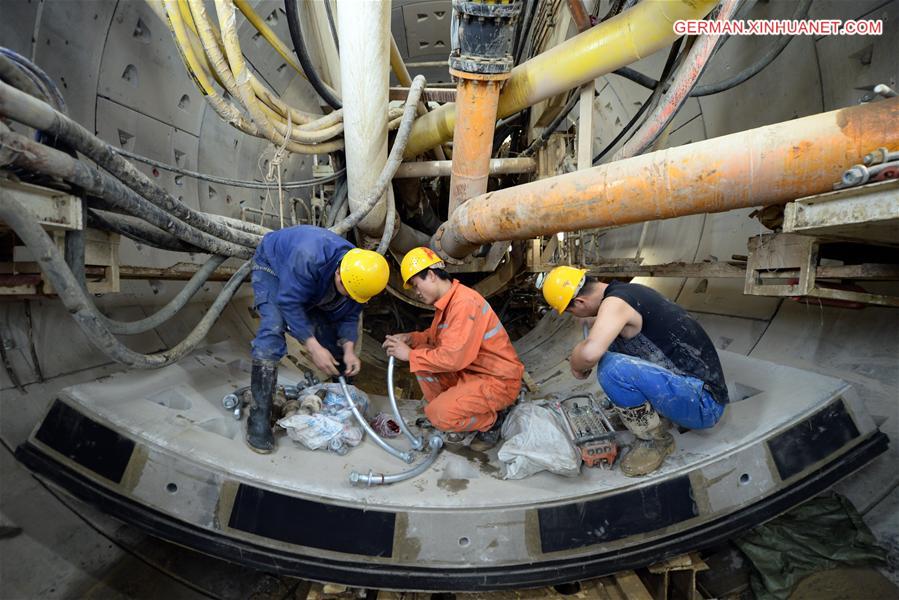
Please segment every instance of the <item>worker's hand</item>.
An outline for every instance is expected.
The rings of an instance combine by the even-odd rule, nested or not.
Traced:
[[[411,333],[399,333],[385,336],[385,342],[383,346],[385,349],[388,341],[395,341],[403,343],[407,345],[410,343],[411,337]]]
[[[571,368],[571,372],[574,377],[579,380],[583,380],[588,378],[592,371],[592,369],[588,369],[584,371],[576,369],[573,365]]]
[[[383,345],[388,355],[403,361],[408,361],[411,348],[404,342],[399,339],[395,336],[387,336],[387,338]]]
[[[345,351],[343,358],[343,361],[346,366],[345,376],[349,377],[357,375],[361,369],[361,362],[360,360],[353,351]]]
[[[331,376],[338,377],[340,374],[337,367],[339,363],[333,356],[330,351],[325,348],[320,344],[314,338],[310,338],[306,345],[308,351],[310,352],[313,363],[318,369]]]

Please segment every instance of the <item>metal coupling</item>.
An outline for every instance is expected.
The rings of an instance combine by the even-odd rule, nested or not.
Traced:
[[[500,75],[509,73],[514,65],[514,59],[512,55],[514,32],[521,6],[520,0],[500,3],[494,0],[453,0],[452,49],[449,60],[449,69],[467,74],[482,75]]]

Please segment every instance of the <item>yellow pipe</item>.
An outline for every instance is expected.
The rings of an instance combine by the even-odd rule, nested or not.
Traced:
[[[412,80],[407,68],[405,65],[395,40],[395,37],[391,35],[390,60],[391,69],[392,69],[399,83],[403,87],[410,87]]]
[[[701,19],[717,5],[717,0],[644,0],[634,7],[560,44],[513,69],[511,76],[502,89],[499,100],[497,118],[504,118],[538,102],[579,86],[602,75],[650,55],[672,43],[678,37],[672,29],[676,20]],[[415,120],[404,157],[412,158],[452,138],[456,119],[455,104],[449,103]]]
[[[403,60],[396,42],[395,37],[391,34],[390,61],[391,67],[400,85],[404,87],[410,87],[412,81],[411,76]],[[440,145],[434,147],[434,153],[438,160],[446,160],[446,155]],[[420,117],[428,112],[427,106],[425,105],[424,101],[420,101],[417,108],[417,115]]]

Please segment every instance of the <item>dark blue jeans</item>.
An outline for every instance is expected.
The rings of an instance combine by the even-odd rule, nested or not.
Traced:
[[[282,314],[276,302],[279,285],[279,279],[267,271],[253,269],[251,279],[254,295],[254,307],[260,318],[256,336],[252,343],[252,358],[257,359],[279,361],[287,352],[285,335],[287,328]],[[339,369],[341,373],[346,369],[343,363],[343,352],[338,343],[336,328],[322,312],[314,309],[306,313],[312,323],[314,335],[320,344],[329,350],[340,364]]]
[[[724,411],[724,406],[715,401],[700,379],[684,375],[680,375],[648,361],[620,353],[606,352],[599,362],[597,376],[598,382],[614,405],[627,408],[641,405],[648,401],[658,413],[677,424],[690,429],[710,428],[717,423]]]

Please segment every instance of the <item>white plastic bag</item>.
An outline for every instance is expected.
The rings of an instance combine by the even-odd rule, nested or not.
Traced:
[[[579,474],[581,459],[580,454],[567,435],[557,415],[551,409],[536,403],[518,404],[510,413],[502,427],[502,438],[506,440],[498,452],[498,458],[504,464],[504,479],[521,479],[546,469],[560,475],[572,477]]]
[[[346,454],[350,448],[359,445],[365,432],[358,425],[339,384],[326,383],[303,389],[303,395],[313,394],[317,391],[323,389],[327,392],[321,406],[321,410],[312,414],[300,413],[279,420],[278,425],[285,429],[291,439],[311,450],[326,449],[341,455]],[[364,417],[369,405],[369,400],[366,394],[353,386],[348,386],[352,398],[357,408]]]

